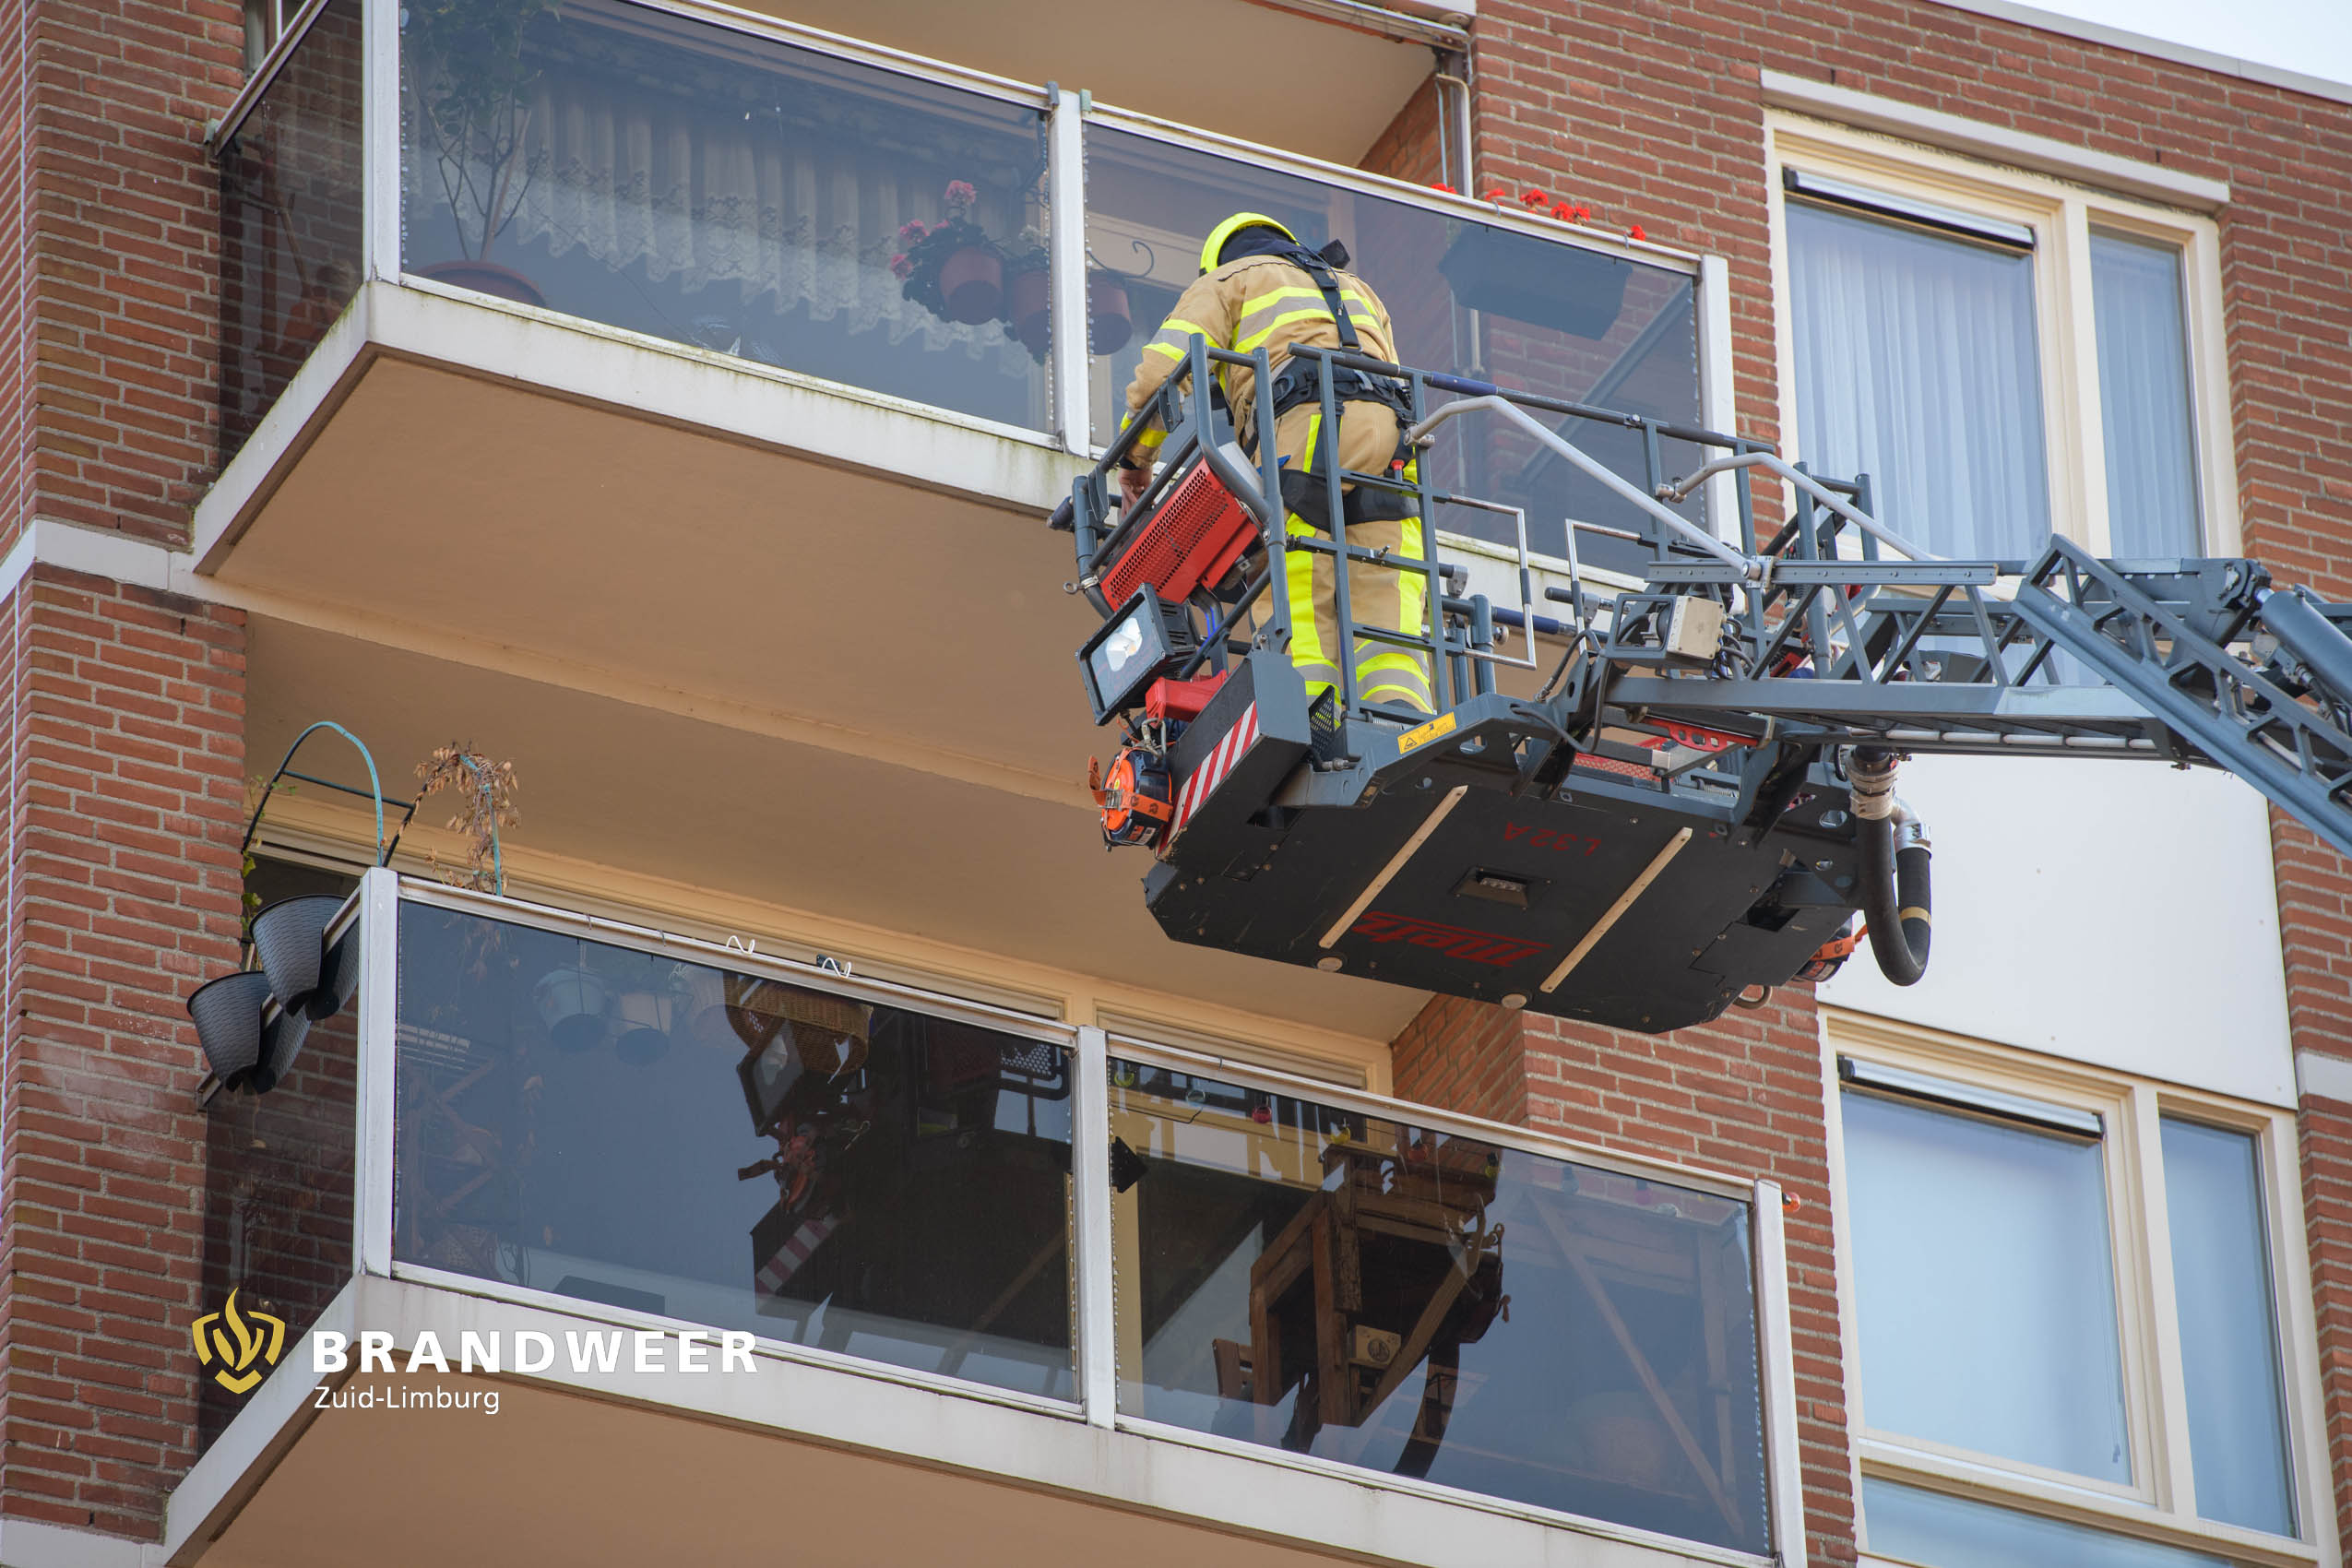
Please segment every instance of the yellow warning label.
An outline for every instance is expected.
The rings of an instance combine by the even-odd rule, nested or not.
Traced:
[[[1455,715],[1451,712],[1407,731],[1399,738],[1398,748],[1400,756],[1454,731],[1456,723]]]

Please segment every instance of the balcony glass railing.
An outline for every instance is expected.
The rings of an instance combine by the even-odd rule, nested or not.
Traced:
[[[371,871],[350,904],[362,963],[356,1005],[311,1031],[293,1071],[267,1097],[223,1096],[209,1111],[206,1297],[272,1314],[297,1339],[355,1272],[391,1276],[613,1323],[750,1331],[763,1353],[1027,1405],[1043,1415],[1313,1467],[1371,1484],[1763,1559],[1794,1515],[1794,1410],[1776,1189],[1596,1154],[1548,1150],[1525,1132],[1252,1072],[1144,1042],[535,906],[400,880]],[[244,1400],[207,1394],[208,1443]]]
[[[1693,275],[1686,269],[1578,245],[1469,215],[1462,203],[1426,204],[1392,186],[1350,183],[1186,143],[1163,127],[1129,128],[1107,114],[1086,127],[1086,226],[1092,300],[1123,295],[1134,333],[1103,337],[1099,308],[1090,391],[1095,440],[1107,443],[1126,411],[1124,392],[1152,333],[1198,272],[1202,237],[1225,217],[1244,209],[1277,217],[1311,248],[1337,238],[1389,311],[1401,363],[1686,425],[1703,424]],[[1566,552],[1565,518],[1628,528],[1633,508],[1521,433],[1491,421],[1450,437],[1431,452],[1438,488],[1527,509],[1530,547],[1555,556]],[[1579,422],[1574,437],[1592,455],[1647,492],[1641,434]],[[1448,507],[1439,526],[1509,542],[1516,529],[1492,513]],[[1666,473],[1690,473],[1704,460],[1693,446],[1669,441],[1662,455]],[[1612,551],[1604,535],[1579,540],[1586,560],[1606,564]],[[1683,509],[1696,518],[1704,505],[1696,497]]]
[[[452,909],[409,902],[401,912],[394,1261],[1058,1398],[1072,1396],[1071,1062],[1062,1043],[953,1016]]]
[[[402,267],[412,274],[1008,424],[1051,430],[1047,402],[1049,218],[1042,96],[1016,102],[613,0],[517,6],[508,0],[410,0],[402,38]]]
[[[240,443],[362,276],[428,280],[914,403],[1086,451],[1113,434],[1144,343],[1195,274],[1201,235],[1238,208],[1275,214],[1312,245],[1338,238],[1392,312],[1399,357],[1420,367],[1687,425],[1704,422],[1694,265],[1661,253],[1089,104],[1082,95],[1002,81],[740,14],[723,18],[627,0],[328,0],[295,30],[278,71],[230,113],[222,137],[229,279],[228,447]],[[1565,552],[1565,519],[1623,523],[1628,505],[1507,426],[1452,435],[1430,457],[1440,490],[1525,509],[1535,550]],[[1648,488],[1640,433],[1580,422],[1577,440],[1618,472]],[[1438,525],[1507,541],[1515,530],[1503,514],[1447,506]],[[1698,456],[1666,442],[1660,471],[1688,472]],[[1581,553],[1607,564],[1609,536],[1588,534]],[[362,81],[399,86],[360,112]]]
[[[1502,1141],[1115,1057],[1110,1063],[1119,1324],[1119,1408],[1142,1418],[1671,1536],[1762,1554],[1767,1535],[1753,1268],[1747,1202],[1528,1152]]]
[[[223,460],[239,449],[352,296],[363,273],[362,0],[328,0],[258,88],[258,95],[218,148],[221,204],[221,318],[220,415]]]

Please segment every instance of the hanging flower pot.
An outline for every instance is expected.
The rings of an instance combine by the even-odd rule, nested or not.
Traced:
[[[322,964],[319,988],[313,994],[305,1012],[313,1022],[327,1020],[350,1003],[358,989],[360,964],[359,923],[354,920],[326,951]]]
[[[1050,272],[1043,268],[1030,267],[1014,273],[1007,281],[1006,316],[1016,338],[1033,357],[1042,361],[1050,346],[1051,324]]]
[[[534,1007],[558,1050],[570,1053],[584,1052],[600,1042],[606,1030],[606,989],[599,976],[578,968],[565,967],[548,971],[534,986],[533,996]]]
[[[184,1004],[196,1028],[199,1043],[210,1071],[231,1087],[241,1087],[263,1061],[265,1039],[262,1015],[271,993],[267,976],[261,971],[241,971],[215,980],[197,989]]]
[[[727,978],[719,971],[696,966],[685,968],[681,982],[683,992],[674,1004],[678,1039],[718,1049],[738,1043],[727,1017]]]
[[[977,325],[995,319],[1004,299],[1001,256],[983,245],[973,244],[957,249],[942,262],[937,284],[949,319],[962,324]]]
[[[648,1065],[667,1052],[671,1045],[671,1030],[678,999],[668,993],[641,991],[624,992],[614,1000],[614,1015],[621,1031],[615,1041],[615,1053],[623,1062],[635,1065]]]
[[[1097,355],[1114,354],[1126,346],[1134,335],[1125,279],[1112,273],[1096,272],[1089,275],[1087,282],[1087,305],[1091,352]]]
[[[260,968],[268,976],[271,991],[287,1012],[303,1011],[327,1000],[319,994],[325,956],[324,933],[344,900],[328,896],[309,896],[279,900],[258,913],[251,923],[250,935]],[[336,1009],[329,1005],[319,1016],[327,1016]]]

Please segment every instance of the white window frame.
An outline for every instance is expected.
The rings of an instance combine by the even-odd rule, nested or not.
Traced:
[[[1845,1398],[1861,1562],[1892,1564],[1901,1560],[1871,1556],[1860,1483],[1871,1477],[2250,1563],[2288,1568],[2339,1561],[2294,1113],[1872,1016],[1823,1008],[1821,1030]],[[2115,1485],[1870,1427],[1860,1365],[1855,1242],[1851,1234],[1838,1056],[2099,1114],[2132,1481]],[[2161,1120],[2170,1115],[2253,1136],[2263,1185],[2299,1540],[2197,1517],[2161,1147]]]
[[[1790,169],[2031,228],[2036,238],[2032,260],[2052,529],[2104,557],[2111,552],[2090,258],[2091,230],[2109,230],[2178,247],[2180,256],[2203,549],[2210,555],[2241,552],[2216,223],[2207,215],[1776,109],[1767,113],[1765,135],[1780,425],[1785,453],[1804,457],[1797,410],[1793,322],[1783,171]]]

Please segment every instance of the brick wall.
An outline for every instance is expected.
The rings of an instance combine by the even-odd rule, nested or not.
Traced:
[[[199,146],[205,125],[226,109],[242,79],[242,9],[232,0],[70,0],[9,9],[7,26],[29,28],[35,404],[31,418],[36,509],[46,517],[168,540],[185,540],[191,507],[214,466],[217,335],[215,176]],[[23,507],[0,517],[12,533]]]
[[[1398,179],[1425,184],[1443,182],[1444,158],[1439,121],[1441,102],[1433,76],[1406,103],[1359,161],[1361,168]]]
[[[244,628],[235,612],[40,566],[0,610],[0,766],[6,766],[8,894],[5,1070],[0,1072],[0,1242],[9,1272],[0,1301],[0,1514],[153,1538],[165,1496],[192,1458],[196,1399],[187,1325],[198,1304],[206,1124],[189,1102],[200,1069],[182,1000],[196,980],[234,965],[238,922]],[[66,0],[0,11],[0,124],[24,128],[0,154],[0,550],[35,516],[179,542],[216,457],[216,182],[200,138],[240,85],[241,11],[232,0]]]
[[[2303,1191],[2316,1300],[2320,1358],[2334,1472],[2339,1538],[2352,1541],[2352,1104],[2305,1095],[2299,1111]],[[2297,1050],[2352,1062],[2352,875],[2340,854],[2275,809],[2272,818],[2290,1028]]]
[[[193,1457],[196,1376],[187,1327],[198,1308],[206,1124],[190,1099],[202,1071],[183,1000],[195,983],[235,966],[241,890],[236,846],[242,827],[244,624],[239,612],[41,566],[8,603],[6,754],[13,783],[7,818],[11,900],[5,1083],[0,1083],[0,1169],[9,1277],[0,1301],[1,1514],[153,1538],[165,1496]]]
[[[0,149],[0,541],[13,536],[30,508],[30,434],[32,340],[28,331],[30,273],[26,253],[30,192],[30,138],[18,135]],[[31,8],[18,4],[0,13],[0,125],[24,125],[30,70]]]

